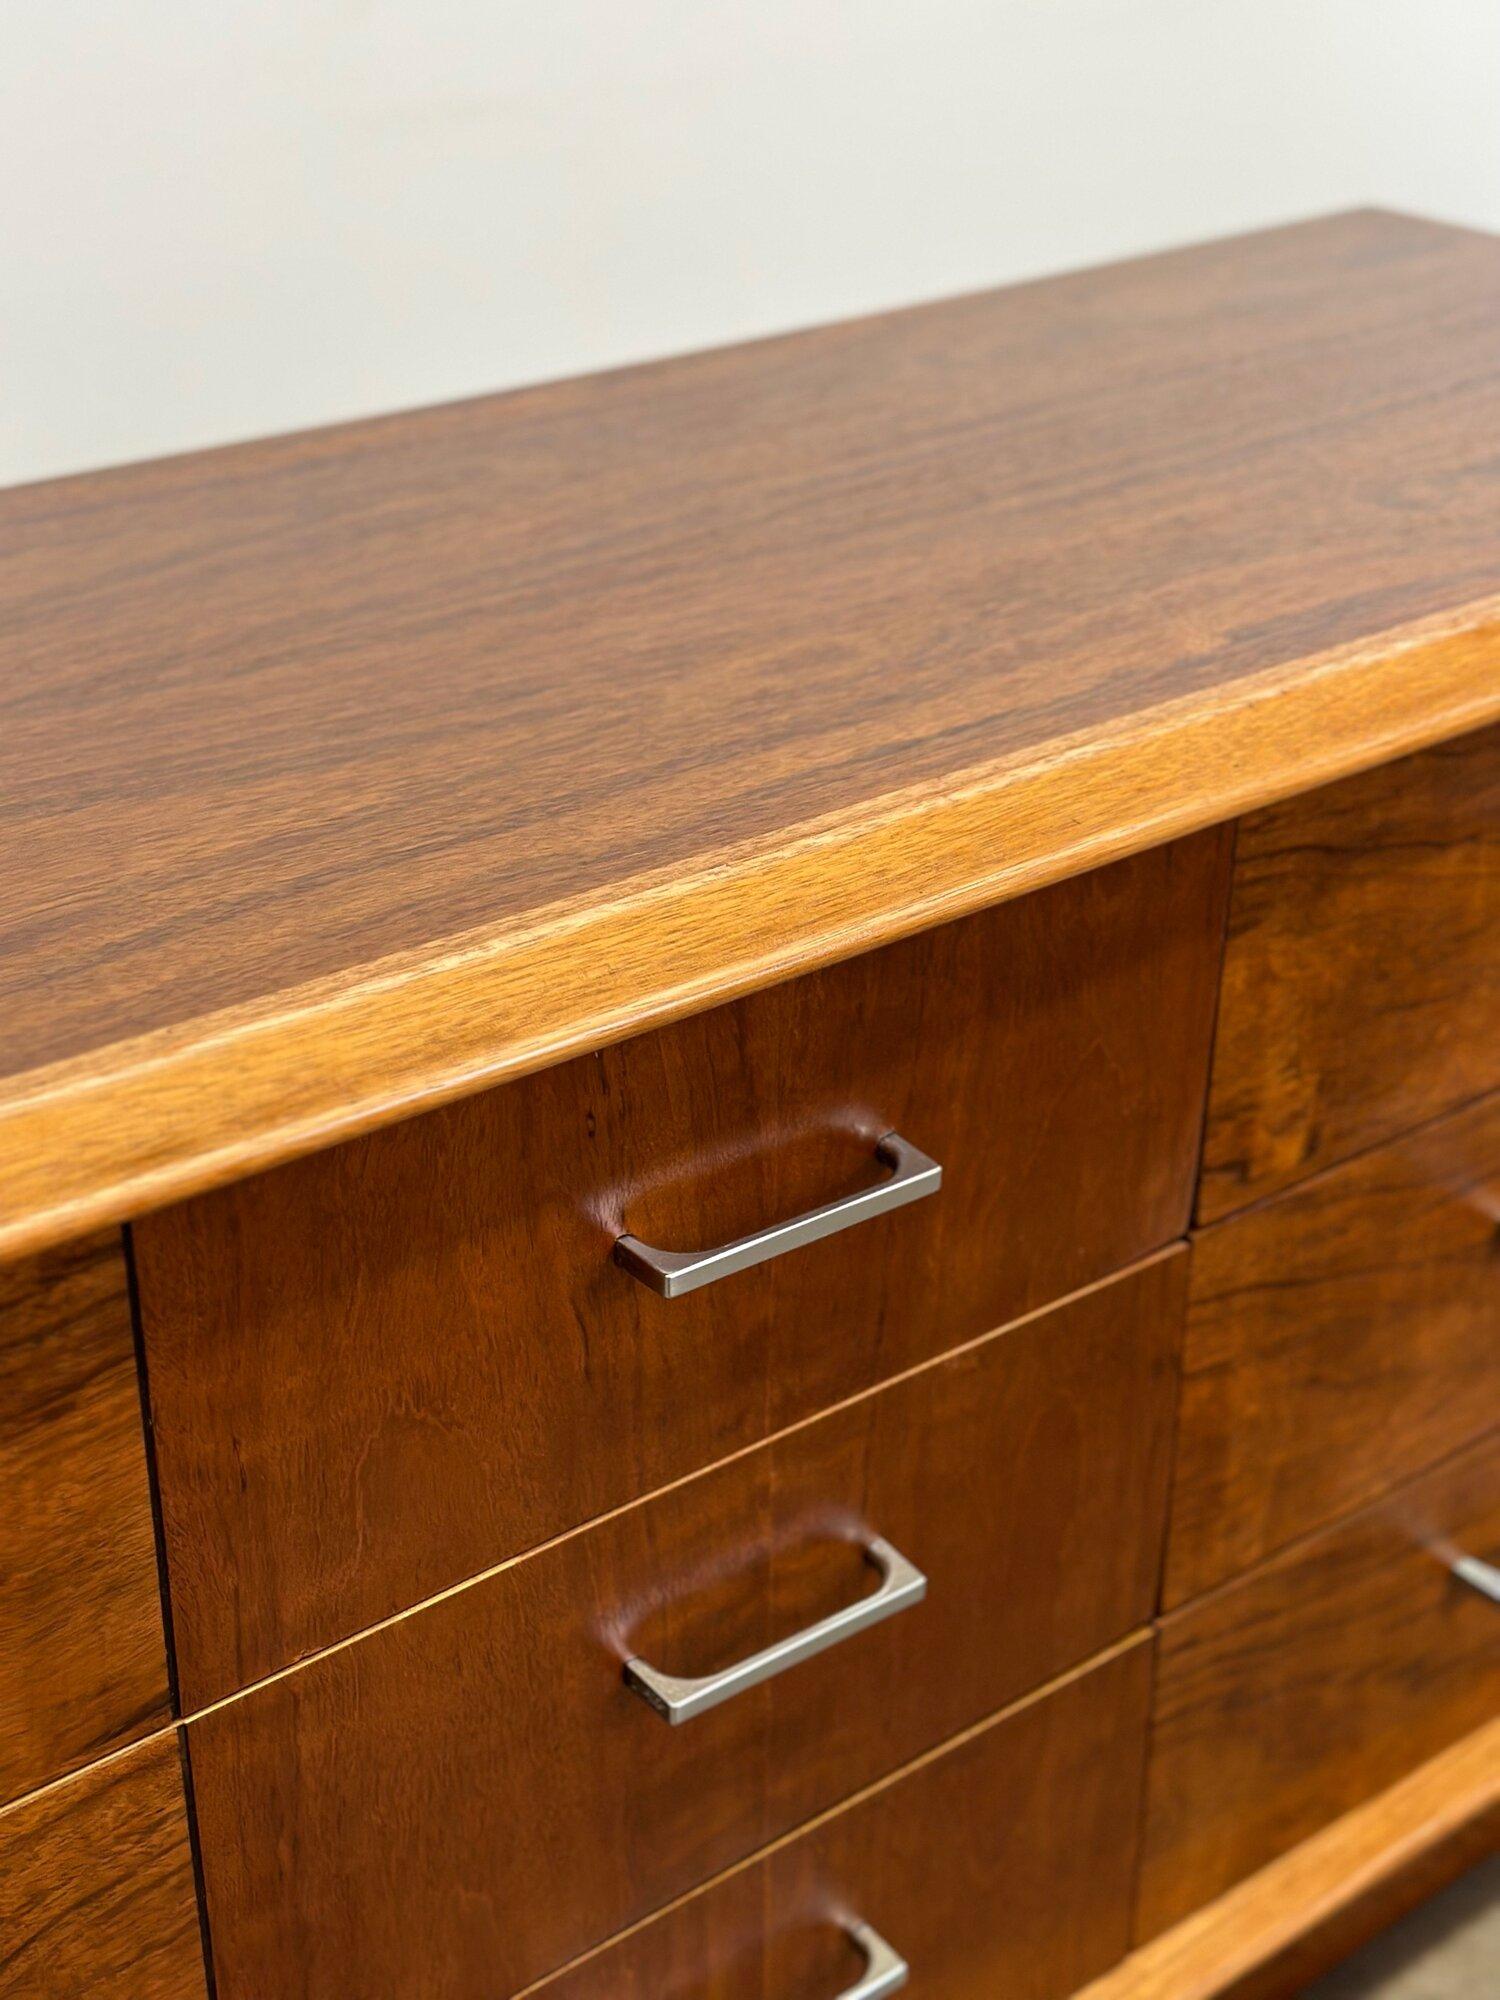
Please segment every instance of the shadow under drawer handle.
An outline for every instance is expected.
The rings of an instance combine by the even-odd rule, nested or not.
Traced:
[[[941,1182],[942,1168],[895,1132],[882,1136],[875,1148],[877,1157],[892,1170],[888,1178],[871,1188],[865,1189],[724,1246],[700,1252],[675,1252],[652,1247],[631,1234],[622,1235],[614,1245],[614,1259],[627,1271],[657,1294],[671,1299],[937,1192]]]
[[[866,1558],[882,1575],[877,1590],[813,1625],[717,1673],[694,1680],[663,1673],[636,1656],[626,1661],[623,1672],[626,1684],[671,1725],[679,1725],[921,1601],[927,1590],[927,1577],[887,1542],[875,1537],[865,1549]]]
[[[859,1980],[840,1995],[836,2000],[881,2000],[905,1987],[909,1977],[909,1966],[869,1925],[857,1921],[848,1925],[848,1935],[865,1956],[866,1968]]]
[[[1474,1589],[1494,1602],[1500,1605],[1500,1567],[1489,1563],[1480,1558],[1460,1555],[1450,1559],[1449,1566],[1453,1574]]]

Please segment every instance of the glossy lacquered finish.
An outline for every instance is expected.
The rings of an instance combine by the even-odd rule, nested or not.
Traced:
[[[1451,1454],[1500,1420],[1500,1096],[1493,1096],[1200,1233],[1194,1244],[1164,1596],[1167,1606],[1179,1604]]]
[[[208,2000],[180,1757],[175,1735],[167,1733],[0,1811],[0,1995],[6,2000]]]
[[[1500,419],[1500,246],[1476,234],[1366,213],[600,377],[9,491],[0,498],[0,789],[11,805],[0,850],[0,1073],[9,1076],[501,921],[529,923],[561,902],[815,823],[832,812],[1097,731],[1118,719],[1500,591],[1488,433]],[[1422,506],[1406,505],[1409,452],[1422,455]]]
[[[1500,421],[1500,247],[1480,235],[1366,212],[607,377],[20,490],[0,499],[0,1256],[42,1247],[1093,867],[1500,717],[1500,481],[1488,443]]]
[[[1123,1266],[1181,1233],[1190,1210],[1226,887],[1228,838],[1217,830],[778,988],[143,1221],[134,1235],[183,1704],[194,1707]],[[875,1142],[895,1128],[944,1167],[939,1193],[682,1298],[658,1299],[613,1261],[620,1234],[683,1247],[719,1245],[872,1184]]]
[[[543,1975],[1141,1625],[1156,1589],[1185,1257],[1176,1252],[566,1540],[188,1723],[220,2000],[408,1994],[491,2000]],[[874,1533],[886,1535],[928,1578],[926,1600],[671,1730],[623,1683],[622,1663],[638,1655],[684,1675],[709,1674],[843,1606],[869,1586],[865,1548]],[[904,1939],[876,1909],[850,1905],[908,1958]]]
[[[1500,1805],[1486,1756],[1500,1699],[1500,1125],[1500,243],[1369,213],[590,381],[0,495],[0,2000],[342,2000],[890,2000],[1062,2000],[1099,1975],[1160,2000],[1248,2000],[1468,1853]]]
[[[1211,1219],[1434,1118],[1500,1085],[1500,732],[1499,728],[1474,734],[1247,816],[1240,824],[1206,1135],[1200,1217]]]
[[[141,1410],[121,1239],[113,1232],[0,1269],[0,1805],[146,1733],[169,1717],[168,1678]]]
[[[863,1910],[911,1967],[910,1991],[926,2000],[1059,2000],[1119,1958],[1127,1944],[1150,1650],[1138,1645],[1013,1711],[688,1900],[539,1989],[550,2000],[834,2000],[850,1982],[853,1952],[841,1932],[845,1911]]]
[[[1148,1939],[1493,1718],[1500,1709],[1500,1607],[1452,1570],[1462,1555],[1493,1562],[1500,1553],[1500,1431],[1441,1467],[1166,1619],[1160,1631],[1138,1930]]]

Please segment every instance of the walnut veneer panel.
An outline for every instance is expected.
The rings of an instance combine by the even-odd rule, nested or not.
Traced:
[[[1500,1420],[1500,1095],[1327,1173],[1258,1208],[1201,1233],[1194,1245],[1164,1602],[1176,1605],[1449,1454]]]
[[[853,1986],[861,1963],[842,1933],[850,1919],[868,1921],[911,1965],[911,1990],[926,2000],[971,2000],[995,1994],[1010,2000],[1058,2000],[1120,1957],[1127,1940],[1150,1652],[1141,1644],[984,1728],[953,1748],[690,1899],[538,1990],[545,2000],[764,2000],[773,1995],[831,1996]]]
[[[119,1235],[112,1232],[0,1269],[0,1804],[149,1731],[169,1716],[169,1696],[155,1547],[125,1267]]]
[[[643,369],[12,491],[0,509],[0,1077],[0,1245],[11,1253],[147,1207],[811,965],[847,954],[1500,715],[1500,477],[1488,442],[1500,426],[1500,246],[1479,235],[1367,212]]]
[[[1240,825],[1206,1140],[1200,1215],[1212,1219],[1500,1085],[1500,730],[1492,728],[1248,816]]]
[[[1166,1619],[1160,1629],[1138,1924],[1140,1937],[1153,1936],[1495,1716],[1500,1707],[1500,1620],[1495,1603],[1450,1573],[1446,1558],[1455,1553],[1500,1560],[1500,1432],[1441,1467]]]
[[[515,1990],[1127,1632],[1149,1614],[1158,1565],[1183,1267],[1180,1254],[989,1340],[334,1652],[188,1725],[221,2000],[430,1993],[485,2000]],[[673,1674],[710,1673],[854,1601],[873,1587],[858,1542],[878,1533],[927,1573],[926,1601],[674,1729],[622,1683],[622,1662],[635,1653]],[[1054,1797],[1059,1819],[1042,1837],[1063,1842],[1071,1808]]]
[[[1221,932],[1228,840],[1217,829],[148,1218],[135,1233],[182,1701],[190,1708],[1118,1268],[1182,1232],[1190,1206]],[[707,1246],[787,1218],[875,1179],[873,1143],[893,1127],[943,1163],[939,1194],[680,1299],[658,1299],[612,1262],[622,1229],[673,1247]]]
[[[0,1812],[0,1997],[9,2000],[207,2000],[180,1756],[175,1737],[169,1734],[114,1757]]]

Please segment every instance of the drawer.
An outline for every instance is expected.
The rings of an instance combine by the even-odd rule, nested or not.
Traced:
[[[1184,1256],[1179,1252],[936,1364],[536,1554],[204,1715],[187,1726],[221,2000],[428,1993],[483,2000],[514,1991],[1125,1634],[1148,1616],[1157,1576]],[[860,1602],[872,1589],[865,1548],[881,1536],[926,1576],[926,1597],[674,1727],[624,1683],[628,1658],[685,1678],[709,1677]]]
[[[1226,837],[1214,831],[713,1011],[146,1219],[135,1234],[182,1702],[195,1707],[1105,1275],[1182,1233],[1191,1201],[1226,878]],[[622,1231],[677,1250],[715,1246],[874,1184],[876,1141],[894,1129],[942,1164],[941,1192],[681,1297],[660,1298],[612,1260]]]
[[[121,1238],[115,1231],[0,1269],[0,1804],[148,1732],[170,1716],[169,1692],[141,1411]]]
[[[0,1995],[9,2000],[206,2000],[206,1986],[180,1755],[174,1734],[155,1738],[0,1812]]]
[[[1175,1606],[1447,1456],[1500,1420],[1500,1100],[1498,1096],[1336,1169],[1202,1234],[1194,1244],[1164,1601]]]
[[[1500,1435],[1499,1431],[1437,1470],[1165,1620],[1160,1630],[1139,1913],[1139,1937],[1153,1936],[1495,1716],[1500,1707],[1500,1605],[1450,1568],[1460,1555],[1500,1563]]]
[[[1451,1110],[1500,1085],[1500,727],[1490,729],[1247,816],[1239,823],[1199,1209],[1208,1221]]]
[[[843,2000],[869,1966],[850,1929],[863,1923],[910,1967],[910,1990],[925,2000],[1048,2000],[1067,1995],[1118,1960],[1126,1949],[1149,1661],[1148,1646],[1139,1643],[1059,1688],[981,1727],[950,1749],[689,1899],[541,1987],[537,2000],[764,2000],[767,1995]]]

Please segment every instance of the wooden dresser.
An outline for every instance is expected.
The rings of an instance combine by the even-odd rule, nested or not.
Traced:
[[[1288,1992],[1500,1837],[1500,241],[1365,212],[657,366],[0,494],[0,1996],[7,2000],[813,2000],[1204,2000]]]

